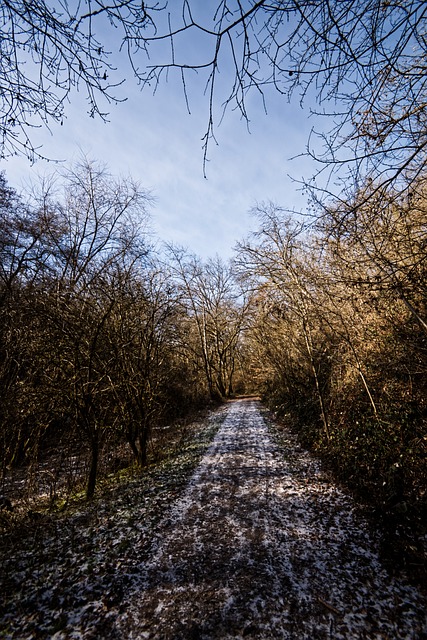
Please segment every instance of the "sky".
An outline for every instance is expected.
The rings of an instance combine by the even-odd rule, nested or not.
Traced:
[[[66,118],[63,125],[52,123],[50,132],[43,128],[33,134],[33,142],[43,145],[41,151],[47,157],[72,163],[83,156],[105,163],[112,174],[119,176],[131,176],[155,198],[151,211],[152,228],[160,240],[181,245],[205,260],[218,255],[225,259],[230,258],[237,241],[242,240],[257,224],[249,212],[257,203],[271,201],[287,209],[304,209],[307,200],[293,179],[310,178],[315,168],[306,158],[290,159],[304,152],[313,122],[308,111],[302,110],[297,101],[292,104],[284,97],[272,91],[267,96],[267,114],[259,97],[254,93],[247,96],[247,108],[250,121],[249,125],[230,109],[215,132],[218,144],[212,141],[208,151],[209,160],[204,176],[202,139],[208,122],[208,101],[203,94],[201,82],[188,86],[188,93],[191,115],[188,111],[181,83],[173,78],[161,85],[155,94],[148,88],[141,90],[125,68],[119,72],[129,76],[118,94],[127,98],[125,102],[109,106],[108,122],[88,117],[84,94],[75,94],[66,108]],[[29,182],[54,171],[56,165],[39,160],[32,166],[26,158],[16,157],[1,162],[0,170],[5,170],[8,183],[19,191],[25,189]]]

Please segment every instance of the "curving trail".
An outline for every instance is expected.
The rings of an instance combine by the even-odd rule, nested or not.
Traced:
[[[323,639],[427,639],[426,601],[415,588],[389,577],[379,562],[375,544],[364,522],[357,516],[351,499],[337,488],[321,471],[317,462],[299,447],[294,437],[289,433],[280,449],[272,439],[258,401],[240,400],[228,404],[226,418],[183,496],[168,514],[149,563],[141,566],[140,587],[127,608],[117,621],[117,634],[129,638],[152,638],[157,640],[234,639],[240,638],[308,640]]]

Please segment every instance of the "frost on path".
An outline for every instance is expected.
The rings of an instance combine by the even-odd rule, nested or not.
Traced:
[[[409,639],[427,638],[425,600],[415,588],[389,577],[379,562],[374,543],[365,525],[355,514],[351,499],[345,495],[322,474],[316,461],[301,449],[289,433],[282,449],[273,442],[256,400],[241,400],[230,403],[227,417],[182,498],[171,511],[150,563],[142,566],[141,586],[126,611],[117,622],[121,636],[131,638],[182,639],[238,638],[314,640],[318,638]]]

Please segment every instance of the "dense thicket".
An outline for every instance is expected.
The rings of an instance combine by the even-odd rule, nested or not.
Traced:
[[[86,161],[70,170],[59,182],[44,183],[26,205],[0,177],[0,385],[1,463],[4,477],[12,469],[23,465],[29,474],[53,447],[56,452],[55,473],[71,458],[86,468],[88,497],[94,493],[101,455],[103,459],[125,444],[138,465],[145,466],[152,432],[215,397],[232,393],[240,319],[237,303],[232,306],[230,274],[221,262],[198,265],[191,288],[183,288],[185,269],[179,271],[160,261],[149,244],[147,209],[150,197],[130,180],[114,180],[103,168]]]
[[[367,185],[376,195],[366,199],[366,189],[357,194],[355,201],[333,205],[315,220],[295,217],[272,205],[258,207],[259,230],[253,237],[240,245],[237,263],[243,277],[249,281],[254,292],[252,339],[265,398],[278,415],[295,423],[303,439],[322,454],[346,483],[377,506],[389,518],[421,524],[426,513],[427,443],[427,203],[424,180],[420,178],[405,197]]]

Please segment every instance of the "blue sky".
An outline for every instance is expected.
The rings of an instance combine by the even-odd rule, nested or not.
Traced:
[[[259,97],[254,93],[249,95],[247,101],[250,129],[237,113],[229,110],[215,133],[219,144],[211,143],[208,154],[209,160],[204,178],[202,140],[208,120],[208,103],[202,92],[203,81],[189,87],[190,115],[187,109],[180,81],[173,78],[161,85],[154,96],[147,88],[142,92],[130,76],[119,93],[128,98],[126,102],[109,106],[109,123],[87,116],[84,96],[76,94],[67,107],[63,126],[53,124],[50,132],[43,130],[36,131],[32,141],[43,144],[42,152],[49,157],[71,162],[84,154],[91,159],[103,161],[114,175],[130,175],[151,192],[155,199],[151,212],[152,226],[161,240],[183,245],[204,259],[217,254],[226,259],[230,257],[235,243],[244,237],[255,224],[248,211],[258,202],[270,200],[286,208],[304,209],[306,199],[291,179],[310,178],[315,167],[306,159],[289,159],[304,152],[310,130],[314,123],[307,112],[301,109],[297,100],[291,105],[284,97],[272,92],[267,96],[267,115]],[[20,190],[28,181],[55,170],[54,164],[39,161],[32,167],[25,158],[13,158],[3,162],[0,167],[5,170],[10,185]]]

